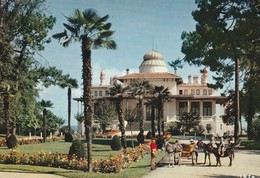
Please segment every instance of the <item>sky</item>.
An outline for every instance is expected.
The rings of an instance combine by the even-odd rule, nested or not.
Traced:
[[[182,44],[181,35],[182,31],[194,31],[196,25],[191,14],[196,8],[195,0],[47,0],[48,13],[56,17],[56,23],[53,29],[49,33],[50,36],[64,30],[63,23],[67,23],[65,16],[71,15],[77,8],[82,11],[91,8],[97,10],[101,16],[110,15],[108,22],[112,23],[111,29],[115,32],[112,38],[116,41],[118,48],[114,50],[101,49],[92,51],[93,81],[92,85],[99,85],[99,80],[100,72],[104,70],[106,77],[105,84],[109,83],[110,77],[117,76],[121,76],[125,75],[125,69],[129,68],[131,73],[138,72],[145,53],[154,49],[162,54],[166,63],[185,56],[181,53],[181,48]],[[45,49],[38,58],[41,63],[46,66],[55,66],[59,69],[63,70],[63,74],[70,74],[71,77],[77,79],[80,85],[82,82],[82,64],[80,43],[72,43],[69,47],[65,48],[59,44],[58,40],[52,39],[51,43],[46,45]],[[49,100],[55,104],[51,110],[58,116],[61,117],[67,122],[67,89],[63,89],[57,87],[41,88],[40,99]],[[186,65],[182,69],[178,69],[177,74],[186,80],[188,75],[201,75],[199,71],[203,68],[193,67]],[[72,101],[72,106],[71,125],[76,125],[76,121],[74,115],[78,112],[77,101]],[[72,96],[73,98],[82,96],[82,85],[77,89],[72,89]],[[173,68],[168,66],[170,72],[174,72]]]

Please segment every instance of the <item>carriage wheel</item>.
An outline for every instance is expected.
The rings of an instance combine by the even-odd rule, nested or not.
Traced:
[[[197,164],[197,160],[198,158],[197,159],[198,155],[197,152],[193,151],[191,154],[192,160],[192,165],[196,165]]]

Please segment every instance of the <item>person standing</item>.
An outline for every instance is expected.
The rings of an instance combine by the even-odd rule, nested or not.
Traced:
[[[155,170],[156,168],[156,151],[158,150],[157,146],[155,142],[156,138],[154,136],[151,141],[150,147],[151,149],[151,170]]]

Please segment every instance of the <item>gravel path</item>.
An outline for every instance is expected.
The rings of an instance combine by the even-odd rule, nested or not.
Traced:
[[[208,166],[208,159],[206,165],[203,165],[204,159],[204,153],[199,153],[198,162],[197,166],[191,166],[191,160],[187,160],[187,158],[183,158],[181,166],[167,167],[168,166],[159,167],[155,170],[142,177],[145,178],[161,178],[159,177],[168,178],[172,178],[176,177],[181,178],[201,178],[205,177],[210,178],[218,178],[222,177],[233,178],[237,178],[251,175],[250,178],[254,178],[253,176],[260,178],[260,150],[255,151],[243,150],[235,150],[235,160],[233,160],[233,167],[228,167],[229,162],[229,158],[221,158],[222,167],[215,167],[216,161],[215,156],[211,154],[211,162],[212,166]]]

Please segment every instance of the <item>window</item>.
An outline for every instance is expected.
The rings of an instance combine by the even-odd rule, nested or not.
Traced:
[[[200,114],[200,103],[198,102],[191,102],[191,111],[193,112],[197,112],[195,113]]]
[[[208,89],[208,95],[212,95],[212,89]]]
[[[196,89],[196,95],[200,95],[200,90],[198,89]]]
[[[99,96],[102,96],[103,95],[103,91],[99,91]]]
[[[212,114],[212,103],[210,102],[203,102],[203,116],[211,116]]]
[[[105,92],[106,97],[107,96],[109,96],[109,91],[107,89]]]
[[[94,91],[94,96],[98,96],[98,91]]]
[[[183,90],[179,90],[179,94],[182,95],[183,95]]]
[[[223,130],[223,127],[221,123],[220,126],[220,130]]]
[[[183,113],[188,111],[188,102],[179,102],[179,115],[182,115]]]
[[[191,95],[195,95],[195,90],[193,89],[191,89]]]
[[[184,91],[184,95],[188,95],[188,90],[186,88]]]
[[[207,89],[203,89],[203,95],[207,95]]]
[[[150,105],[146,105],[146,121],[151,121],[152,117],[152,106]],[[157,113],[157,112],[156,108],[154,108],[155,112],[154,114],[156,115],[154,116],[156,119]]]

